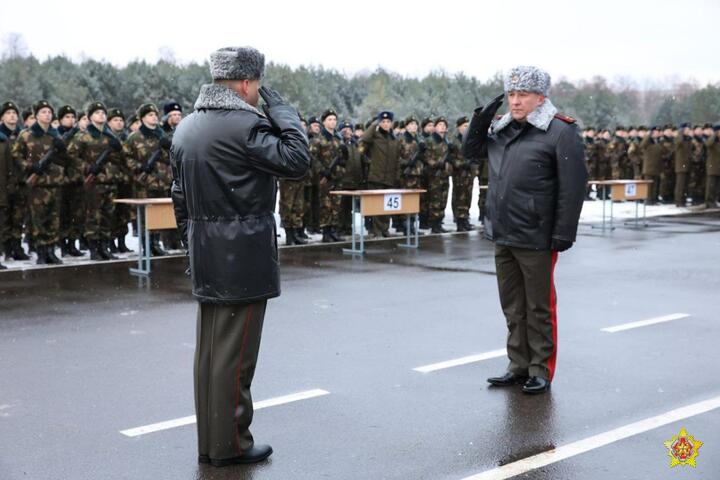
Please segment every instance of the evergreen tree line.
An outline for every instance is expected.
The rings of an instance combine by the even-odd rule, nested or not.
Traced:
[[[269,62],[264,83],[279,91],[306,116],[318,115],[327,108],[334,108],[342,121],[365,122],[382,109],[392,110],[400,120],[411,113],[419,117],[442,115],[448,118],[452,124],[457,117],[470,114],[477,105],[483,104],[502,90],[502,78],[499,73],[486,81],[459,73],[434,72],[420,79],[406,77],[381,69],[371,73],[348,76],[333,69],[311,66],[290,67]],[[172,100],[181,103],[186,112],[190,112],[201,85],[211,81],[207,63],[179,64],[171,60],[161,60],[154,64],[143,61],[133,61],[122,67],[91,59],[75,62],[63,56],[52,57],[42,61],[30,55],[6,51],[0,58],[0,101],[14,100],[24,109],[39,99],[48,99],[56,108],[66,103],[80,109],[92,101],[102,101],[109,107],[119,107],[128,115],[143,102],[155,102],[161,108],[164,102]],[[630,84],[623,86],[611,85],[604,77],[598,76],[588,81],[573,82],[563,79],[554,82],[550,97],[560,111],[578,119],[580,124],[612,129],[617,125],[720,122],[720,84],[709,84],[703,87],[689,83],[679,84],[663,90],[639,90]]]

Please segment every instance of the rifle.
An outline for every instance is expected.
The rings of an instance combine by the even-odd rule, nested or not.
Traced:
[[[64,152],[66,148],[65,145],[60,138],[54,138],[52,147],[45,153],[38,163],[33,168],[33,172],[26,180],[26,184],[33,188],[36,184],[40,174],[44,174],[49,165],[54,161],[54,157],[56,153]]]
[[[417,149],[408,162],[402,174],[406,176],[411,176],[413,170],[416,166],[418,161],[424,161],[424,155],[427,148],[425,142],[419,142]]]
[[[344,167],[346,165],[349,155],[349,151],[346,144],[342,144],[340,147],[341,153],[335,158],[331,164],[328,169],[324,170],[321,174],[320,184],[325,185],[340,166]]]
[[[456,147],[451,143],[446,144],[448,147],[447,151],[443,156],[441,160],[435,167],[436,171],[435,175],[439,177],[445,172],[450,173],[452,170],[452,165],[449,161],[451,156],[456,152]]]
[[[100,154],[94,164],[89,168],[89,172],[84,181],[84,186],[89,189],[94,183],[96,177],[108,162],[109,160],[109,156],[115,148],[109,147],[104,150]]]
[[[140,178],[140,182],[144,183],[148,175],[152,173],[155,169],[156,164],[161,155],[163,150],[169,150],[171,145],[171,141],[166,137],[160,138],[160,145],[151,155],[147,163],[144,167],[140,167],[140,171],[143,172]]]

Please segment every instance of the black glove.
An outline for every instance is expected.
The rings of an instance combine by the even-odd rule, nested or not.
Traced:
[[[142,171],[147,174],[151,174],[154,171],[155,165],[149,162],[143,167],[142,166]]]
[[[483,107],[475,108],[475,114],[481,122],[480,125],[485,125],[485,124],[489,127],[497,111],[503,103],[504,93],[496,97]]]
[[[422,153],[423,153],[427,150],[427,146],[425,142],[420,142],[418,145],[418,150]]]
[[[349,157],[349,150],[346,144],[342,144],[340,147],[342,158],[343,161],[347,161]]]
[[[259,93],[263,99],[265,103],[262,107],[264,112],[265,112],[266,116],[270,117],[269,113],[269,109],[276,106],[287,105],[286,100],[276,91],[270,88],[263,86],[259,88]]]
[[[120,141],[115,137],[114,136],[112,137],[108,137],[108,143],[109,147],[113,149],[114,151],[118,152],[122,150],[122,145]]]
[[[89,173],[95,176],[96,176],[100,173],[101,169],[102,168],[98,165],[96,164],[92,164],[89,169]]]
[[[43,169],[40,163],[37,163],[31,166],[31,172],[37,175],[44,174]]]
[[[159,144],[161,148],[165,150],[169,150],[171,148],[172,142],[170,138],[165,136],[160,138]]]
[[[330,169],[326,169],[321,172],[321,176],[329,180],[332,175]]]
[[[454,143],[448,143],[448,151],[451,153],[456,153],[457,149]]]
[[[52,142],[54,150],[58,153],[64,153],[68,150],[67,149],[65,142],[60,138],[53,138]]]
[[[556,238],[552,238],[551,243],[551,250],[559,252],[565,251],[571,248],[573,244],[573,242]]]

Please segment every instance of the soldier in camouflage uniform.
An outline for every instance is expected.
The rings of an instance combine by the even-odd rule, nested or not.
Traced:
[[[662,132],[659,127],[653,127],[648,135],[643,140],[640,145],[643,156],[642,171],[643,179],[654,181],[649,188],[649,197],[646,201],[647,205],[654,205],[658,200],[663,158],[664,148],[660,142],[660,137],[662,136]]]
[[[624,127],[618,126],[615,130],[612,140],[607,144],[606,153],[610,161],[611,175],[613,180],[623,179],[626,166],[629,162],[627,156],[627,151],[628,147],[627,140],[627,132]]]
[[[706,150],[705,145],[705,137],[701,126],[697,125],[693,127],[690,156],[690,169],[688,183],[688,193],[692,200],[692,204],[695,205],[704,203],[705,187],[705,154]]]
[[[673,203],[673,196],[675,184],[675,165],[674,161],[675,141],[675,137],[676,133],[671,125],[665,125],[663,129],[663,134],[660,138],[660,142],[662,147],[662,165],[660,185],[660,195],[664,204]]]
[[[176,128],[183,119],[182,106],[177,102],[171,101],[164,104],[163,109],[164,114],[161,128],[165,133],[166,137],[172,141],[173,135]],[[173,250],[178,250],[182,248],[180,236],[176,228],[168,230],[163,230],[161,234],[162,242],[166,249]],[[171,196],[170,187],[166,193],[167,198]]]
[[[307,228],[310,233],[320,233],[319,218],[320,213],[319,196],[319,184],[320,180],[319,171],[319,167],[316,161],[311,157],[311,167],[310,172],[305,184],[305,212],[303,218],[303,225]],[[309,142],[312,143],[312,140],[320,133],[321,125],[319,120],[314,116],[308,117],[308,128],[307,133]]]
[[[429,221],[429,182],[431,174],[426,164],[422,175],[420,178],[420,188],[426,190],[426,193],[420,195],[420,206],[419,221],[421,230],[430,228]],[[420,126],[421,130],[420,135],[420,141],[427,146],[428,140],[435,131],[435,126],[434,122],[430,117],[426,117],[421,122]]]
[[[12,146],[13,159],[27,178],[26,182],[29,189],[29,232],[34,240],[38,264],[61,264],[62,262],[55,254],[54,249],[59,240],[60,188],[66,183],[65,168],[68,162],[67,149],[58,131],[50,126],[54,110],[47,101],[41,100],[33,105],[33,111],[36,121],[31,127],[22,131]]]
[[[612,177],[611,165],[610,158],[608,154],[608,147],[611,138],[608,130],[602,130],[596,135],[595,140],[596,153],[595,176],[595,180],[610,180]],[[610,188],[598,188],[598,198],[603,198],[603,190],[605,197],[609,196]]]
[[[707,140],[705,141],[706,149],[706,179],[705,202],[705,206],[709,208],[717,206],[720,192],[720,124],[716,124],[711,128],[706,129]]]
[[[340,223],[341,201],[339,196],[329,194],[333,190],[337,190],[344,175],[344,167],[348,157],[348,150],[343,141],[342,137],[336,132],[337,116],[334,110],[329,109],[322,114],[321,119],[323,126],[319,134],[312,139],[309,150],[319,176],[318,189],[320,210],[319,225],[323,233],[322,243],[342,241],[338,231]]]
[[[133,210],[129,205],[119,204],[115,204],[112,222],[112,235],[115,240],[109,243],[111,253],[126,253],[133,252],[126,245],[125,239],[129,231],[128,225],[132,219]],[[116,180],[117,190],[117,198],[133,198],[132,172],[129,170],[126,160],[117,165],[118,170]],[[117,108],[112,108],[108,110],[107,119],[107,124],[110,130],[121,142],[125,142],[127,138],[124,127],[125,125],[123,112]]]
[[[462,142],[463,136],[469,125],[469,119],[465,116],[459,118],[456,122],[457,133],[452,140],[454,151],[451,158],[453,174],[452,175],[452,182],[453,186],[451,203],[454,217],[458,232],[472,231],[473,227],[469,219],[469,213],[472,197],[474,179],[478,174],[478,164],[470,159],[466,159],[462,154]]]
[[[109,250],[109,245],[113,238],[113,234],[114,200],[117,196],[117,184],[121,171],[121,164],[125,163],[122,144],[106,125],[107,109],[101,102],[92,102],[88,108],[87,114],[90,122],[85,132],[80,132],[73,137],[68,148],[68,153],[75,165],[74,169],[82,175],[85,192],[86,220],[85,225],[85,237],[88,243],[92,260],[109,260],[117,258]]]
[[[159,126],[159,113],[157,107],[153,104],[143,104],[138,108],[137,115],[141,122],[139,129],[129,135],[124,147],[127,166],[134,174],[136,198],[165,198],[172,181],[172,176],[169,161],[169,151],[171,143]],[[150,234],[151,254],[155,256],[161,256],[167,254],[160,246],[160,236],[156,233]]]
[[[400,151],[398,162],[399,168],[398,175],[400,188],[407,189],[420,189],[422,188],[425,165],[424,160],[424,154],[427,146],[418,134],[418,120],[413,116],[409,116],[404,120],[405,132],[399,137]],[[402,226],[404,220],[400,217],[394,217],[393,223],[399,227],[395,229],[405,232]],[[415,225],[411,223],[411,233],[415,234]],[[426,195],[422,193],[421,198]]]
[[[84,254],[76,246],[76,241],[80,240],[84,232],[85,212],[85,204],[82,172],[76,171],[72,157],[65,172],[67,181],[61,189],[60,220],[60,239],[61,255],[79,257]],[[71,105],[64,105],[58,109],[58,116],[60,123],[58,130],[64,141],[68,146],[75,135],[80,130],[75,125],[76,111]]]
[[[599,151],[596,141],[596,135],[593,127],[587,127],[583,132],[583,137],[585,152],[586,166],[588,170],[590,180],[596,180]],[[586,192],[586,199],[589,199],[592,188],[588,185]],[[600,188],[598,189],[597,191],[599,199]]]
[[[628,148],[628,158],[632,168],[633,174],[632,179],[642,179],[642,168],[643,156],[642,149],[640,146],[642,141],[647,135],[647,128],[644,126],[640,126],[635,130],[631,129]]]
[[[358,190],[364,187],[364,164],[362,156],[362,152],[359,144],[353,133],[353,125],[346,121],[341,124],[339,129],[344,143],[348,150],[348,156],[340,187],[344,190]],[[342,233],[348,235],[352,234],[352,198],[344,195],[341,199],[341,208],[340,225]]]
[[[308,243],[307,237],[304,233],[303,221],[303,217],[305,213],[305,191],[310,175],[308,174],[298,179],[288,179],[284,178],[279,180],[279,211],[281,219],[281,224],[286,233],[286,245],[304,245]]]
[[[447,120],[442,116],[435,119],[435,131],[427,140],[427,149],[425,153],[425,161],[427,166],[429,202],[428,223],[433,233],[447,233],[442,224],[448,199],[449,187],[449,177],[452,172],[451,158],[455,155],[455,147],[447,140],[446,135],[448,124]]]
[[[4,133],[0,132],[0,244],[4,244],[7,239],[8,221],[7,212],[9,191],[12,187],[13,180],[12,173],[12,159],[10,149],[10,139]],[[8,268],[0,263],[0,271]]]
[[[7,202],[8,217],[6,221],[6,237],[4,244],[6,258],[10,258],[14,260],[27,260],[31,257],[27,256],[22,247],[22,236],[28,211],[27,193],[28,189],[25,183],[25,177],[15,163],[11,161],[11,179],[8,185]],[[21,131],[19,123],[19,110],[15,102],[9,101],[0,105],[0,132],[6,137],[10,149]]]
[[[675,178],[674,195],[675,205],[680,207],[685,205],[688,194],[688,177],[691,167],[692,131],[688,123],[685,123],[680,126],[680,131],[675,138],[674,147],[674,164]]]

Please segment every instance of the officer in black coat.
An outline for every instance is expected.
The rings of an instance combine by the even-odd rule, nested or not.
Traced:
[[[254,413],[250,389],[258,355],[266,301],[280,294],[279,271],[274,211],[278,177],[301,178],[311,166],[307,138],[301,126],[299,114],[275,92],[259,85],[264,69],[264,55],[251,47],[233,47],[215,51],[210,58],[210,68],[214,83],[202,86],[194,111],[175,130],[171,150],[174,181],[171,191],[181,238],[188,249],[194,296],[199,300],[197,343],[195,357],[195,394],[200,462],[217,466],[262,461],[273,452],[269,445],[255,445],[249,429]],[[263,114],[257,107],[260,94],[265,101]]]
[[[496,98],[485,107],[476,109],[463,146],[463,153],[468,158],[482,158],[487,155],[489,163],[489,184],[484,235],[495,242],[495,256],[500,299],[509,331],[507,343],[509,365],[507,374],[487,380],[494,386],[522,384],[525,393],[543,393],[549,389],[555,370],[557,346],[556,299],[553,277],[558,253],[569,249],[575,240],[587,179],[582,140],[574,119],[560,114],[547,97],[550,86],[550,75],[535,67],[516,67],[507,75],[504,84],[511,111],[500,117],[494,118],[504,95]]]

